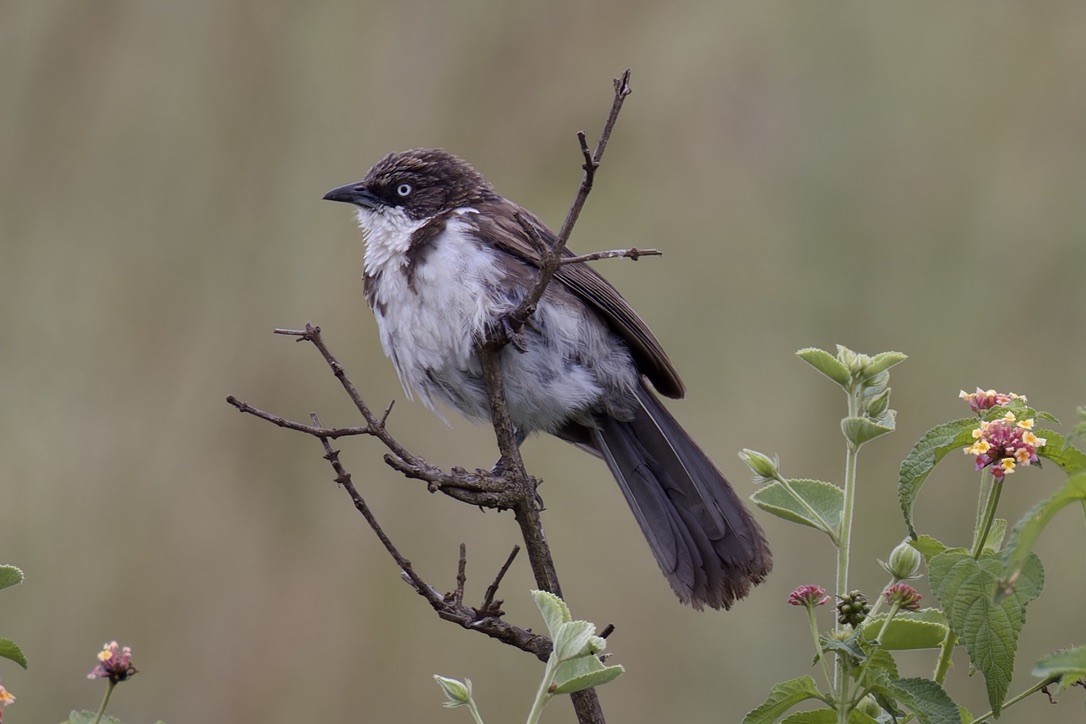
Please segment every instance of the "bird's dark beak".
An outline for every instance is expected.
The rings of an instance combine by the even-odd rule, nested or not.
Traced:
[[[356,182],[335,188],[327,192],[323,197],[324,200],[328,200],[349,203],[368,208],[375,208],[380,204],[380,200],[361,182]]]

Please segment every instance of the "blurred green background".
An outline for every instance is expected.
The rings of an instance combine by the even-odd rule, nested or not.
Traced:
[[[1016,391],[1068,421],[1086,398],[1086,85],[1086,5],[1075,0],[1041,3],[555,2],[75,2],[0,2],[0,363],[0,559],[25,568],[26,584],[0,594],[0,631],[27,649],[31,672],[0,665],[3,681],[20,699],[6,712],[11,722],[58,722],[70,708],[95,707],[102,689],[84,679],[103,640],[132,645],[141,674],[115,694],[112,711],[128,722],[466,721],[465,712],[444,712],[431,673],[471,677],[489,722],[522,720],[541,669],[531,657],[440,621],[398,578],[397,571],[337,486],[316,442],[238,414],[222,400],[228,393],[299,420],[315,409],[328,424],[356,424],[351,408],[314,349],[271,335],[272,328],[316,322],[375,408],[398,398],[392,429],[404,443],[440,465],[488,466],[496,456],[488,430],[452,417],[451,428],[403,396],[362,299],[360,238],[348,209],[321,201],[325,190],[356,178],[388,150],[439,145],[472,160],[499,190],[558,226],[580,177],[576,130],[595,138],[611,99],[611,77],[632,66],[634,87],[572,245],[581,252],[630,245],[661,247],[664,258],[604,263],[604,270],[655,328],[685,378],[691,396],[670,406],[746,495],[753,489],[735,453],[744,446],[782,455],[786,474],[840,480],[842,395],[792,355],[800,346],[846,344],[864,352],[898,349],[911,356],[893,375],[899,431],[863,451],[853,582],[873,596],[886,581],[876,564],[904,535],[895,495],[897,464],[925,428],[965,412],[956,392],[978,385]],[[820,534],[760,515],[777,555],[774,575],[730,613],[693,613],[674,601],[604,465],[550,438],[524,446],[530,469],[545,478],[546,525],[574,614],[617,627],[610,648],[630,672],[601,692],[612,722],[737,722],[778,681],[808,672],[811,654],[802,614],[784,603],[796,584],[833,582],[833,551]],[[517,537],[511,515],[475,511],[400,478],[385,466],[373,440],[343,440],[344,460],[390,534],[426,578],[447,591],[454,585],[457,543],[467,542],[469,599],[475,603]],[[1057,647],[1085,643],[1082,515],[1066,512],[1039,541],[1049,586],[1030,609],[1012,693],[1032,683],[1031,662]],[[939,467],[917,505],[920,525],[955,544],[972,518],[976,480],[965,457]],[[1016,474],[1000,509],[1013,520],[1061,482],[1056,469]],[[526,562],[519,562],[503,586],[510,621],[538,628]],[[1010,711],[1002,721],[1082,721],[1081,691],[1053,707],[1038,697]],[[982,681],[959,655],[951,684],[974,713],[986,711]],[[929,675],[931,655],[901,656],[906,673]],[[570,720],[568,704],[557,702],[546,719]]]

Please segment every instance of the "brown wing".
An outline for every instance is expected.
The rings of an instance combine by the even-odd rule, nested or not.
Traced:
[[[614,287],[589,265],[578,263],[560,267],[554,277],[598,312],[628,345],[640,370],[661,394],[674,398],[682,398],[685,392],[684,385],[664,350],[644,321]],[[557,237],[544,223],[532,214],[504,198],[479,205],[480,213],[469,217],[479,230],[480,235],[497,246],[534,265],[538,265],[539,256],[522,227],[514,216],[518,211],[525,220],[535,226],[542,241],[547,244],[553,244]],[[568,248],[565,255],[573,256]]]

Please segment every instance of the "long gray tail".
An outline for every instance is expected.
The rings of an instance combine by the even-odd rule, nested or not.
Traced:
[[[633,419],[626,422],[609,417],[599,420],[600,427],[591,431],[592,446],[603,456],[620,486],[666,578],[679,598],[693,607],[729,608],[734,601],[747,595],[751,586],[762,582],[772,568],[772,557],[762,531],[723,475],[650,391],[641,386],[637,392],[638,408]]]

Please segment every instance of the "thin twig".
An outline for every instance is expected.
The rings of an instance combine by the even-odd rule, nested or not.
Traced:
[[[520,550],[520,546],[515,545],[504,563],[499,570],[491,584],[487,588],[479,610],[484,612],[501,606],[502,601],[495,602],[495,596],[502,580],[509,569]]]
[[[327,428],[301,424],[281,417],[252,406],[231,396],[226,397],[227,402],[243,413],[250,414],[283,428],[305,433],[319,438],[334,439],[341,437],[359,435],[370,435],[374,434],[369,426],[341,428]]]
[[[453,598],[455,604],[459,605],[463,603],[466,580],[466,543],[461,543],[459,548],[458,569],[456,581],[457,583]]]
[[[564,257],[559,260],[559,266],[564,266],[572,264],[581,263],[605,259],[626,258],[636,261],[641,257],[646,256],[661,256],[663,253],[656,249],[646,249],[631,248],[627,249],[620,249],[596,252],[577,256],[568,256]]]
[[[630,85],[630,70],[626,69],[621,76],[613,81],[615,90],[612,105],[594,151],[589,151],[584,131],[578,132],[578,142],[584,159],[582,180],[562,226],[553,245],[546,247],[539,238],[538,230],[524,218],[518,217],[518,221],[534,246],[548,250],[540,256],[539,271],[535,285],[515,309],[505,317],[514,331],[520,330],[532,314],[554,274],[561,265],[568,241],[594,183],[595,174],[599,166],[606,146],[626,97],[632,92]]]

